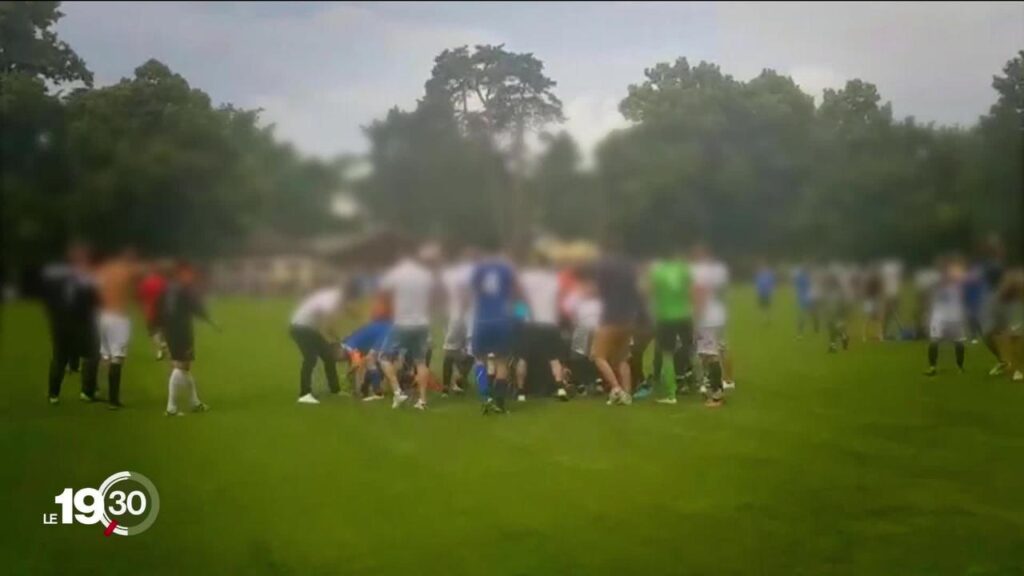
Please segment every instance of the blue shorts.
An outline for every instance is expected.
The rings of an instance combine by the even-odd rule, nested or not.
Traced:
[[[472,341],[472,351],[475,356],[482,357],[492,354],[496,356],[507,357],[512,351],[514,332],[514,320],[505,320],[485,321],[477,322],[474,327]]]

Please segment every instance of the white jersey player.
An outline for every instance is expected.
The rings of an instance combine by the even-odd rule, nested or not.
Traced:
[[[710,408],[720,406],[723,401],[722,389],[735,387],[726,353],[725,328],[727,320],[727,311],[724,298],[729,279],[728,269],[724,263],[711,257],[704,247],[699,247],[694,250],[692,269],[694,290],[696,294],[696,348],[708,379],[708,385],[701,388],[708,397],[707,404]]]
[[[933,377],[937,372],[938,349],[940,342],[953,342],[957,367],[961,373],[964,368],[965,344],[967,332],[967,318],[964,300],[964,290],[965,268],[959,259],[950,259],[941,266],[941,278],[932,290],[930,299],[928,360],[929,366],[925,374]]]

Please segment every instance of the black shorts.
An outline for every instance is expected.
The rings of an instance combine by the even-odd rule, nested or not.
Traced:
[[[691,349],[694,337],[692,320],[686,319],[684,320],[667,321],[657,322],[655,329],[655,335],[658,347],[663,351],[670,350],[674,351],[677,347],[677,343],[685,350]]]
[[[170,358],[172,361],[181,362],[189,362],[194,361],[195,357],[194,348],[194,339],[192,334],[187,334],[171,332],[166,332],[165,338]]]
[[[519,358],[536,361],[548,361],[565,358],[565,342],[557,325],[524,323],[520,327],[517,340],[517,354]]]

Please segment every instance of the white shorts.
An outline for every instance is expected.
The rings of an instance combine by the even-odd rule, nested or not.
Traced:
[[[967,334],[966,323],[963,321],[950,321],[937,318],[933,318],[929,324],[929,337],[931,341],[942,341],[965,342]]]
[[[724,327],[720,326],[712,327],[698,327],[696,331],[696,350],[698,355],[718,356],[724,351],[725,347]]]
[[[570,347],[572,351],[584,356],[589,356],[592,342],[593,329],[576,326],[571,336]]]
[[[101,312],[99,318],[100,356],[106,360],[113,358],[122,358],[126,357],[131,330],[130,318],[126,315],[109,312]]]
[[[879,305],[877,300],[870,299],[863,302],[863,313],[867,316],[872,317],[876,315],[879,309]]]
[[[466,334],[468,333],[466,323],[461,319],[451,319],[448,323],[444,339],[443,348],[446,351],[465,351],[467,346],[468,339]]]

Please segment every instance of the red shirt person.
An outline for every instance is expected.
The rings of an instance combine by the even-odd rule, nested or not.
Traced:
[[[165,356],[166,345],[157,325],[158,315],[158,302],[167,285],[167,278],[159,269],[153,269],[146,274],[138,285],[137,294],[149,333],[157,349],[156,355],[159,360]]]

